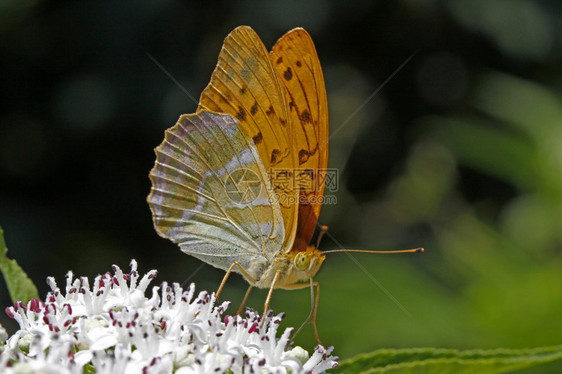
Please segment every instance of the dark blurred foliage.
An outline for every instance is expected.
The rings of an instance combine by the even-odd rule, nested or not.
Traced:
[[[322,287],[318,323],[322,339],[344,357],[382,347],[437,346],[465,348],[524,347],[562,343],[562,334],[562,3],[555,1],[502,0],[488,1],[260,1],[189,2],[173,1],[8,1],[0,4],[0,109],[0,219],[11,254],[28,272],[45,295],[45,277],[53,275],[62,283],[67,269],[89,277],[108,270],[113,263],[125,267],[135,257],[143,270],[158,268],[160,281],[196,281],[199,288],[216,289],[224,272],[206,266],[194,275],[201,264],[155,234],[145,199],[151,187],[147,175],[154,162],[153,148],[162,141],[164,130],[174,124],[180,114],[194,112],[196,105],[183,90],[196,99],[210,78],[224,37],[239,24],[252,25],[269,48],[287,30],[300,25],[311,33],[324,69],[330,109],[330,166],[341,170],[336,205],[324,206],[321,221],[331,227],[331,236],[345,247],[386,250],[425,246],[424,255],[354,255],[369,274],[364,273],[344,254],[331,254],[317,278]],[[288,313],[287,323],[298,325],[311,309],[307,291],[277,291],[271,306]],[[238,303],[247,285],[236,275],[227,288],[224,296]],[[296,342],[309,348],[315,343],[311,328],[306,328]],[[256,291],[248,304],[260,309],[266,292]],[[413,58],[377,92],[380,87],[413,53]],[[10,303],[3,283],[0,295],[4,307]],[[325,239],[320,248],[338,248],[336,242]],[[13,332],[15,323],[2,316],[1,322]],[[153,59],[169,72],[178,85],[157,66]],[[379,281],[396,302],[375,284]]]

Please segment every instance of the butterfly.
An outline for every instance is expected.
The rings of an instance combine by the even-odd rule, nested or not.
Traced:
[[[156,162],[149,175],[153,186],[147,200],[152,211],[154,225],[158,234],[177,243],[182,251],[227,272],[217,292],[217,298],[231,272],[240,273],[250,284],[242,305],[253,287],[269,289],[264,308],[267,313],[273,289],[296,289],[319,286],[313,279],[324,261],[326,253],[339,251],[321,251],[309,244],[316,229],[325,187],[328,153],[328,112],[326,92],[322,70],[313,41],[304,29],[296,28],[283,35],[269,52],[253,29],[247,26],[239,26],[226,37],[210,82],[201,95],[196,113],[181,116],[175,126],[167,130],[164,141],[155,149]],[[315,322],[318,299],[318,291],[311,315],[317,340],[318,334]]]

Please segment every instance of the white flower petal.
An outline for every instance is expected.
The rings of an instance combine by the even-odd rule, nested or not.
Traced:
[[[47,279],[51,290],[43,302],[32,300],[27,306],[17,302],[7,313],[19,323],[21,329],[6,341],[5,350],[0,353],[0,371],[12,374],[16,367],[22,371],[79,374],[87,364],[99,374],[174,373],[242,372],[269,373],[319,373],[336,366],[336,357],[330,356],[331,350],[318,346],[311,358],[303,348],[290,346],[291,328],[286,329],[277,337],[282,314],[277,316],[270,311],[261,327],[261,315],[249,310],[245,316],[222,316],[230,304],[226,301],[217,306],[214,294],[203,291],[196,296],[193,283],[186,291],[177,284],[168,285],[165,281],[160,287],[153,287],[151,298],[146,298],[145,292],[157,271],[152,271],[142,276],[137,273],[137,264],[133,259],[130,272],[126,274],[115,265],[112,272],[97,276],[92,284],[84,277],[75,278],[72,272],[68,272],[64,290],[60,290],[53,278]]]

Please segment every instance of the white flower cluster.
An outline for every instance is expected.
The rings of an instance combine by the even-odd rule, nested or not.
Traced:
[[[102,374],[157,373],[320,373],[337,366],[337,357],[331,356],[332,348],[317,346],[312,356],[300,347],[291,348],[289,337],[293,328],[286,329],[280,337],[275,337],[283,315],[274,316],[271,310],[260,328],[260,315],[250,310],[245,316],[222,316],[228,307],[228,301],[215,307],[215,296],[204,291],[195,296],[195,288],[193,284],[185,291],[177,284],[153,287],[152,298],[145,297],[145,291],[156,273],[153,269],[141,278],[137,272],[137,262],[132,260],[130,274],[125,274],[115,265],[112,272],[96,277],[92,289],[86,277],[74,278],[72,273],[68,272],[65,291],[61,291],[53,278],[47,279],[52,291],[48,293],[45,302],[33,300],[26,305],[20,302],[6,309],[7,314],[19,323],[20,329],[6,341],[5,334],[0,345],[0,373],[67,373],[71,374],[94,373]]]

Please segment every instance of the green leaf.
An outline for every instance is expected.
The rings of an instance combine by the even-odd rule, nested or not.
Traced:
[[[12,302],[21,301],[26,303],[30,300],[38,297],[38,291],[34,284],[31,280],[15,260],[12,260],[7,257],[7,248],[4,240],[2,228],[0,226],[0,270],[4,277]]]
[[[562,359],[562,346],[555,346],[530,349],[511,349],[473,350],[461,351],[453,349],[422,348],[404,349],[381,349],[368,354],[362,354],[340,362],[338,372],[347,374],[354,373],[372,374],[379,373],[391,374],[446,373],[464,374],[481,373],[503,373]]]

